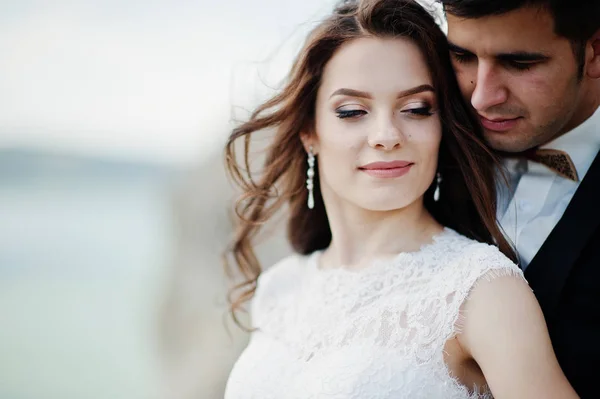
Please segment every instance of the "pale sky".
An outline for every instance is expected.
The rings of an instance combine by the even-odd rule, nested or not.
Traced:
[[[204,0],[188,1],[144,0],[82,0],[78,1],[0,0],[0,147],[24,146],[180,164],[189,164],[199,161],[209,152],[218,150],[230,128],[231,106],[244,106],[250,108],[284,77],[308,30],[324,15],[330,12],[335,0],[309,0],[296,1],[270,0]]]

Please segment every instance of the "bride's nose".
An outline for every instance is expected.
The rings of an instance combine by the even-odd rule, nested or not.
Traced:
[[[393,115],[387,115],[387,116],[379,118],[377,125],[374,126],[368,138],[368,143],[370,147],[380,150],[388,151],[402,147],[404,143],[404,136],[400,128],[399,128],[394,120]]]

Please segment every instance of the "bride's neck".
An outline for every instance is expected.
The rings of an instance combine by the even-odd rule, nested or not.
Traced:
[[[443,228],[424,207],[421,200],[404,208],[398,210],[382,212],[370,211],[354,208],[327,210],[332,236],[332,240],[329,247],[322,256],[323,267],[333,267],[360,268],[368,264],[375,259],[382,259],[396,255],[402,252],[413,252],[431,241],[433,236],[441,232]]]

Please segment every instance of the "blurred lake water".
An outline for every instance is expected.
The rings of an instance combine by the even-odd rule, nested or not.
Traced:
[[[231,205],[234,192],[226,178],[219,155],[189,170],[180,170],[165,166],[80,157],[26,150],[1,150],[0,155],[0,399],[221,399],[230,369],[249,338],[227,318],[226,290],[228,285],[222,269],[221,254],[231,234]],[[266,268],[289,252],[284,233],[270,228],[275,236],[258,247],[258,255]]]
[[[84,158],[22,150],[2,150],[0,154],[0,399],[119,399],[154,398],[160,374],[160,360],[157,351],[157,310],[162,299],[173,249],[173,227],[170,205],[171,187],[177,172],[166,167]]]

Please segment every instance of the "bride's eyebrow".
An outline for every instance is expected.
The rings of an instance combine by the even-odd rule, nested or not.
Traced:
[[[372,99],[373,97],[371,93],[348,88],[341,88],[332,93],[330,98],[339,95],[361,98]],[[431,85],[427,84],[423,84],[400,92],[399,91],[397,98],[400,98],[416,94],[423,92],[430,91],[435,93],[435,89]]]

